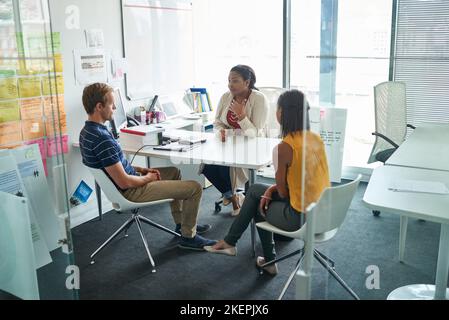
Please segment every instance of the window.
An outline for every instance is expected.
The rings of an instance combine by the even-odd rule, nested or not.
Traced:
[[[343,107],[348,110],[346,133],[344,166],[365,167],[374,141],[370,133],[374,131],[374,106],[373,87],[380,82],[387,81],[389,77],[392,7],[392,0],[380,0],[376,1],[364,0],[324,0],[320,1],[310,0],[294,0],[292,4],[292,53],[291,86],[304,91],[312,105]]]
[[[283,1],[257,0],[198,0],[193,2],[194,12],[194,29],[196,84],[210,88],[213,100],[216,104],[219,98],[227,89],[227,81],[229,70],[237,64],[248,64],[255,70],[257,81],[256,86],[282,86],[282,54],[283,30],[282,23]]]
[[[399,0],[398,6],[394,68],[394,80],[406,82],[407,98],[407,119],[408,123],[418,126],[424,122],[449,122],[449,81],[449,9],[448,2],[444,0],[421,1],[413,0]]]

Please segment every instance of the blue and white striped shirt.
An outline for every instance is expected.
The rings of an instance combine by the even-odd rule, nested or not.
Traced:
[[[121,163],[126,173],[130,175],[137,175],[135,170],[124,156],[120,146],[109,131],[105,125],[91,121],[86,121],[84,127],[80,133],[79,140],[83,162],[86,166],[97,169],[103,169],[119,162]],[[117,187],[121,190],[113,180],[111,179]]]

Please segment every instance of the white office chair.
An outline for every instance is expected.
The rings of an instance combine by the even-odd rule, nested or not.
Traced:
[[[389,81],[380,83],[374,87],[375,117],[375,132],[372,133],[376,138],[367,163],[372,163],[378,161],[385,163],[406,139],[407,128],[415,129],[414,125],[407,124],[406,115],[406,84],[402,82]],[[380,211],[374,210],[372,215],[380,216]]]
[[[96,181],[112,204],[115,211],[122,212],[131,211],[132,216],[90,256],[91,260],[91,264],[95,264],[94,257],[124,230],[126,238],[128,236],[127,232],[133,223],[136,223],[139,233],[145,247],[149,259],[152,266],[152,273],[156,272],[155,264],[150,252],[147,241],[142,230],[141,222],[145,223],[178,237],[181,235],[163,226],[158,224],[143,216],[138,214],[139,209],[145,207],[165,203],[169,203],[173,201],[173,199],[167,199],[142,203],[137,203],[127,200],[119,191],[103,170],[99,169],[88,168],[94,177]]]
[[[305,213],[308,220],[308,213],[312,212],[314,216],[314,238],[311,243],[306,243],[305,246],[309,246],[313,251],[313,255],[318,261],[355,299],[360,300],[356,294],[344,281],[335,270],[335,262],[316,249],[313,248],[314,246],[313,242],[320,243],[328,241],[334,237],[344,220],[362,176],[360,174],[354,181],[340,186],[330,187],[325,190],[316,204],[308,208],[309,211]],[[306,236],[308,223],[306,222],[299,230],[292,232],[287,232],[276,227],[267,222],[261,222],[256,224],[257,227],[274,233],[306,242],[307,238]],[[298,254],[300,255],[295,268],[289,277],[278,299],[282,299],[293,278],[303,262],[304,248],[301,249],[282,257],[266,263],[259,268],[262,274],[263,268]],[[311,261],[306,261],[307,266],[305,272],[309,274],[311,267]]]

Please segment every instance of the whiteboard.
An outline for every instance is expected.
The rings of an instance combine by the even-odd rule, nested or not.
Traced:
[[[193,14],[191,1],[181,0],[166,0],[162,1],[144,0],[122,0],[123,28],[125,57],[128,63],[128,71],[126,75],[126,95],[132,100],[152,97],[157,94],[164,95],[179,91],[183,91],[192,86],[194,79],[193,19]]]
[[[328,162],[330,178],[330,182],[341,182],[343,161],[347,114],[347,109],[343,108],[327,108],[311,107],[309,114],[310,115],[311,131],[312,131],[320,135],[324,143]]]

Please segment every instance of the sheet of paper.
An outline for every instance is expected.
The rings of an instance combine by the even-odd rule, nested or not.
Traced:
[[[21,130],[20,121],[12,121],[14,122],[0,123],[0,145],[4,145],[15,144],[22,141],[22,137]]]
[[[91,49],[74,50],[75,77],[78,84],[83,85],[95,82],[106,82],[108,76],[107,72],[106,57],[105,51],[102,49],[95,49],[91,48]]]
[[[44,127],[44,122],[42,118],[36,118],[38,119],[34,119],[22,120],[22,132],[23,140],[33,140],[37,139],[42,138],[45,136]]]
[[[111,60],[111,80],[115,82],[123,80],[126,72],[127,72],[128,68],[127,60],[123,58],[116,58]]]
[[[24,144],[26,145],[30,145],[34,144],[38,145],[41,157],[42,160],[46,159],[47,152],[46,151],[46,144],[44,139],[36,139],[38,140],[25,141]]]
[[[20,116],[19,105],[18,100],[10,100],[8,101],[0,101],[0,123],[7,122],[16,121],[20,120]]]
[[[32,98],[34,99],[29,99],[21,100],[20,103],[20,108],[21,118],[22,120],[35,119],[42,119],[43,115],[42,102],[41,98]]]
[[[88,48],[99,48],[104,47],[104,37],[103,30],[101,29],[92,29],[88,30],[85,30],[86,39],[86,43]]]
[[[35,260],[36,261],[32,237],[30,232],[31,226],[30,218],[28,210],[28,205],[25,199],[4,192],[0,192],[0,222],[0,289],[16,296],[22,299],[31,300],[39,300],[39,294]]]
[[[20,78],[18,79],[19,95],[20,98],[26,98],[37,97],[41,96],[41,81],[40,77],[32,76],[34,77],[28,77]]]
[[[391,181],[388,189],[392,191],[401,192],[427,193],[438,194],[449,194],[449,190],[445,184],[441,182],[433,181],[427,181],[413,180],[402,179],[398,180]]]
[[[7,77],[9,78],[0,78],[0,97],[2,97],[2,99],[17,99],[19,96],[18,91],[17,78]]]
[[[18,169],[17,164],[11,150],[0,150],[0,191],[21,197],[29,198],[23,182]],[[40,268],[52,262],[47,245],[42,235],[41,229],[37,221],[34,209],[28,200],[28,207],[30,223],[31,228],[30,233],[32,237],[36,262],[35,261],[36,268]]]
[[[29,201],[35,213],[37,221],[42,230],[42,234],[46,242],[48,248],[51,252],[61,246],[58,244],[59,236],[58,221],[46,176],[38,145],[35,144],[12,150],[12,153],[15,158]]]

